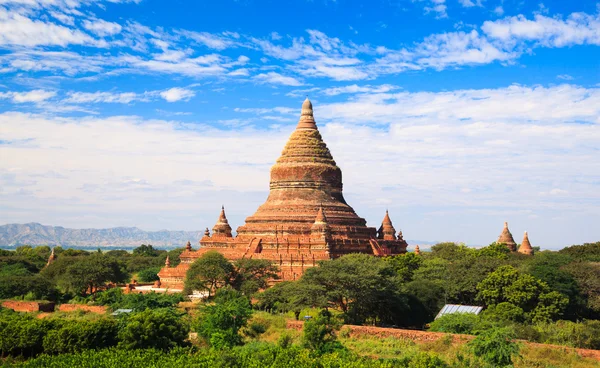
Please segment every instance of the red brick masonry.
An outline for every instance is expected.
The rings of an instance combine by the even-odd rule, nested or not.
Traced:
[[[14,301],[10,300],[2,302],[2,306],[9,309],[20,312],[53,312],[55,308],[55,303],[51,302],[41,302],[19,301]]]
[[[418,343],[423,342],[435,341],[448,335],[446,333],[390,328],[386,328],[367,326],[345,325],[341,329],[349,329],[351,337],[364,336],[373,336],[382,338],[391,337],[409,339]],[[523,341],[527,345],[539,347],[544,347],[554,349],[559,349],[569,351],[575,351],[579,356],[589,358],[595,359],[600,361],[600,350],[572,348],[558,345],[544,344],[527,342]],[[463,342],[471,340],[475,338],[475,336],[470,335],[452,334],[453,342]],[[301,330],[303,326],[304,321],[295,321],[291,320],[287,322],[287,329]]]

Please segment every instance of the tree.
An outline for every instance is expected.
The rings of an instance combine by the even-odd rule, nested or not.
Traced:
[[[154,249],[152,245],[148,245],[142,244],[142,245],[134,249],[133,249],[132,253],[135,255],[149,257],[155,257],[159,256],[160,252],[159,250],[155,249]]]
[[[401,255],[399,255],[392,257],[386,257],[385,260],[389,262],[396,272],[401,279],[407,281],[411,281],[413,277],[414,272],[420,268],[423,263],[423,257],[412,252]]]
[[[219,288],[227,285],[234,270],[233,265],[220,253],[215,251],[211,251],[205,253],[191,265],[186,274],[184,292],[189,294],[194,290],[206,291],[210,297]]]
[[[230,276],[229,284],[235,289],[240,291],[243,294],[249,296],[257,292],[258,290],[267,288],[269,280],[274,280],[278,279],[278,268],[270,260],[256,259],[241,259],[235,261],[232,274]]]
[[[178,346],[186,346],[189,329],[188,325],[184,321],[173,309],[167,308],[163,309],[148,309],[126,317],[126,324],[119,332],[119,347],[130,350],[135,349],[147,349],[152,348],[162,350],[169,350]]]
[[[154,281],[159,280],[159,279],[158,275],[157,275],[161,268],[159,267],[151,267],[153,268],[149,268],[139,271],[137,275],[139,281],[144,282],[150,282]]]
[[[333,260],[319,263],[318,267],[314,267],[307,269],[300,281],[304,284],[313,285],[330,307],[336,308],[342,311],[347,322],[356,323],[363,323],[370,318],[373,322],[395,324],[399,323],[399,314],[406,311],[407,305],[398,297],[401,281],[390,264],[382,259],[364,254],[350,254]]]
[[[507,328],[495,328],[484,331],[468,344],[476,356],[481,357],[484,362],[488,363],[492,367],[512,367],[514,356],[518,355],[520,348],[518,344],[513,341],[515,337],[511,330]]]
[[[504,244],[493,242],[489,246],[481,248],[477,252],[477,256],[483,256],[504,259],[508,258],[510,251]]]
[[[522,309],[528,316],[529,320],[539,321],[547,319],[553,319],[561,315],[568,303],[568,297],[554,291],[550,291],[547,284],[528,274],[521,273],[512,266],[502,266],[495,271],[489,274],[476,288],[479,290],[478,299],[489,306],[496,305],[504,302],[509,303]]]
[[[62,274],[57,275],[57,281],[59,286],[68,291],[83,295],[94,292],[99,287],[103,286],[108,282],[122,283],[128,280],[129,276],[124,270],[119,262],[112,258],[98,253],[83,259],[79,258],[75,258],[73,262],[65,267]]]
[[[233,264],[226,259],[221,253],[214,251],[210,251],[203,255],[191,265],[186,275],[185,286],[184,292],[190,293],[194,290],[208,291],[209,297],[214,294],[217,289],[227,286],[230,286],[248,296],[252,295],[259,290],[268,287],[267,281],[273,279],[278,279],[277,268],[269,260],[246,259],[236,260]]]
[[[242,344],[242,338],[239,333],[240,329],[246,326],[248,320],[252,314],[251,305],[249,299],[236,290],[228,288],[218,290],[215,296],[214,304],[206,305],[201,309],[201,315],[196,323],[197,330],[200,336],[204,337],[214,348],[220,349]]]
[[[582,303],[584,307],[579,312],[580,316],[592,319],[600,319],[600,263],[596,262],[574,262],[563,267],[562,270],[570,275],[577,284],[578,290],[579,291],[577,296],[583,299]]]
[[[335,320],[329,311],[322,309],[316,317],[305,322],[303,327],[302,344],[305,348],[312,350],[315,354],[319,355],[328,352],[341,348],[342,346],[337,340],[335,332],[341,327],[341,323]]]
[[[596,262],[600,262],[600,241],[593,243],[586,243],[582,245],[575,245],[561,249],[559,253],[570,255],[572,257],[577,260],[586,261]]]

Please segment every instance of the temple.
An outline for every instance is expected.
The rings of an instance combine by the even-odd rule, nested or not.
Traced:
[[[508,223],[504,221],[504,227],[496,243],[503,244],[512,252],[515,252],[517,249],[517,245],[514,240],[512,235],[508,228]]]
[[[363,253],[378,256],[405,254],[407,245],[402,236],[402,231],[397,234],[387,211],[379,229],[366,226],[366,220],[358,216],[345,200],[342,191],[342,174],[320,134],[314,119],[312,105],[308,98],[303,103],[299,122],[284,148],[282,153],[270,171],[270,190],[267,200],[238,228],[234,238],[223,207],[211,234],[208,227],[200,241],[200,249],[194,251],[189,244],[180,256],[181,262],[177,267],[166,266],[158,273],[163,287],[182,288],[186,272],[191,263],[208,251],[218,251],[230,260],[249,258],[270,260],[280,268],[280,280],[294,280],[300,277],[307,268],[315,266],[318,261],[333,259],[349,253]]]

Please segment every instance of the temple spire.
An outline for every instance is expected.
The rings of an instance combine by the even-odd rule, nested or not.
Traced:
[[[223,205],[218,219],[217,222],[213,228],[213,236],[221,236],[232,237],[232,229],[227,220],[224,209]]]
[[[500,243],[506,245],[509,249],[509,250],[513,252],[516,251],[516,244],[512,235],[508,228],[508,223],[504,221],[504,226],[503,230],[498,239],[497,243]]]
[[[303,103],[302,106],[300,119],[296,129],[299,130],[318,130],[314,119],[313,113],[313,109],[311,101],[307,97]]]
[[[531,245],[529,240],[527,231],[525,231],[524,234],[523,240],[520,247],[519,246],[518,252],[527,255],[533,255],[533,249]]]
[[[167,255],[165,262],[165,266],[168,267],[170,267],[170,262],[169,255]]]
[[[416,255],[420,255],[421,252],[420,251],[419,245],[416,245],[415,248],[414,252]]]
[[[185,248],[186,248],[187,251],[192,251],[192,248],[191,243],[192,242],[188,241]]]
[[[387,209],[385,215],[379,230],[379,239],[388,240],[396,240],[396,236],[395,235],[396,231],[390,219],[388,210]]]

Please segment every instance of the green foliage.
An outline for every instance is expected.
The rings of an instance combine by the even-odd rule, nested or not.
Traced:
[[[510,250],[503,244],[498,243],[494,242],[489,245],[478,250],[477,253],[478,256],[483,256],[502,259],[507,259],[510,252]]]
[[[255,293],[260,289],[264,289],[268,287],[267,280],[274,280],[278,279],[277,268],[271,261],[260,259],[244,259],[246,258],[235,261],[233,269],[228,282],[234,289],[238,290],[244,295],[249,296]]]
[[[400,325],[408,322],[401,318],[409,313],[410,306],[408,297],[400,293],[400,287],[402,283],[390,263],[382,259],[363,254],[351,254],[330,261],[320,262],[319,266],[307,269],[299,284],[310,285],[310,291],[316,294],[309,299],[315,301],[325,300],[328,306],[342,311],[346,322],[358,324],[370,321],[389,324]]]
[[[152,268],[147,268],[138,272],[137,275],[139,281],[142,282],[152,282],[158,280],[159,280],[158,273],[160,271],[161,267],[150,267]]]
[[[59,328],[50,330],[43,339],[43,349],[46,354],[58,354],[78,352],[89,349],[96,349],[105,348],[117,345],[118,324],[116,320],[112,318],[103,317],[95,320],[83,320],[79,321],[75,320],[64,321]]]
[[[267,260],[247,259],[236,260],[232,265],[221,253],[214,251],[210,251],[203,255],[191,265],[186,275],[184,292],[190,295],[193,290],[204,291],[208,293],[209,297],[215,293],[217,289],[229,286],[239,291],[244,295],[249,296],[268,286],[267,281],[278,278],[277,267],[271,262]]]
[[[30,299],[39,299],[56,300],[57,296],[57,291],[55,286],[52,281],[39,275],[23,276],[16,276],[4,275],[0,277],[0,298],[9,298],[22,297],[27,294]]]
[[[154,249],[152,245],[148,245],[142,244],[142,245],[134,249],[133,249],[132,253],[135,255],[147,257],[156,257],[160,254],[160,250]]]
[[[446,314],[430,323],[430,330],[436,332],[440,332],[462,334],[472,334],[476,332],[481,324],[479,316],[471,313],[454,313],[450,314]]]
[[[129,276],[124,269],[122,264],[118,260],[99,253],[95,253],[86,257],[64,257],[62,256],[43,270],[42,274],[46,277],[56,282],[58,286],[66,292],[70,292],[85,296],[89,291],[105,285],[108,282],[122,283],[128,280]]]
[[[414,253],[406,253],[406,254],[389,257],[385,258],[391,265],[401,279],[407,281],[411,281],[413,277],[414,272],[420,268],[423,263],[423,257]]]
[[[564,345],[581,348],[596,349],[600,349],[600,321],[594,320],[588,320],[578,323],[567,321],[559,321],[548,323],[543,323],[533,326],[539,335],[538,341],[544,343]]]
[[[150,348],[164,350],[168,350],[178,346],[186,346],[189,331],[189,327],[178,314],[168,307],[163,309],[148,309],[131,315],[125,316],[125,324],[118,334],[119,342],[118,346],[125,349],[146,349]]]
[[[315,354],[320,355],[327,352],[331,352],[343,348],[337,340],[335,332],[341,327],[341,323],[333,318],[330,312],[326,310],[322,310],[316,317],[304,322],[302,340],[302,344],[305,348],[309,349]]]
[[[194,290],[204,291],[208,292],[209,296],[214,294],[218,288],[224,287],[228,282],[234,270],[232,264],[220,253],[216,251],[210,251],[203,255],[192,264],[188,270],[186,275],[184,293],[189,294]]]
[[[489,274],[477,287],[479,291],[478,299],[489,306],[496,305],[504,302],[508,302],[522,309],[526,313],[529,320],[538,321],[543,321],[555,319],[562,314],[568,303],[567,297],[555,291],[550,291],[547,284],[528,274],[519,273],[518,270],[511,266],[502,266],[495,271]]]
[[[507,323],[512,322],[523,322],[525,319],[525,314],[522,308],[519,307],[507,302],[503,302],[498,304],[490,306],[485,310],[483,311],[482,316],[490,321]]]
[[[582,309],[580,309],[576,315],[591,319],[600,319],[600,262],[574,262],[561,268],[572,277],[576,283],[578,292],[577,297],[581,299]]]
[[[246,326],[248,320],[252,314],[250,301],[238,291],[231,289],[220,289],[215,296],[214,304],[206,305],[202,307],[200,316],[196,322],[195,326],[199,334],[216,349],[221,349],[242,344],[242,338],[239,333],[240,329]]]
[[[593,243],[586,243],[582,245],[575,245],[561,249],[558,253],[566,254],[578,260],[596,262],[600,262],[600,241]]]
[[[8,310],[0,310],[0,356],[20,356],[29,357],[37,355],[43,351],[43,338],[49,328],[48,324],[28,314],[22,314]]]
[[[112,310],[121,309],[133,309],[136,311],[142,311],[148,309],[173,308],[179,303],[183,301],[183,297],[181,294],[157,293],[136,293],[124,294],[121,288],[113,288],[105,291],[100,292],[89,298],[97,305],[108,305]]]
[[[481,357],[481,359],[492,367],[511,367],[513,364],[513,358],[519,354],[520,348],[518,344],[513,341],[515,337],[513,332],[509,329],[505,328],[494,328],[483,332],[468,344],[476,356]]]

